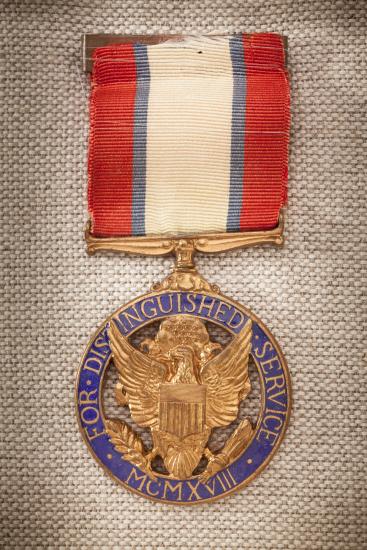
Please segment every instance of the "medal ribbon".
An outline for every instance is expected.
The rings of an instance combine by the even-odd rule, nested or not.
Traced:
[[[231,232],[272,229],[277,225],[280,211],[287,198],[288,149],[289,133],[289,88],[282,37],[272,34],[255,34],[224,37],[188,37],[181,42],[171,41],[153,45],[119,44],[95,49],[90,110],[89,179],[88,202],[94,236],[188,235],[212,232]]]

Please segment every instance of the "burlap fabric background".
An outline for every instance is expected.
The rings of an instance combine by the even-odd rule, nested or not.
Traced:
[[[2,514],[1,544],[3,548],[211,548],[343,550],[367,548],[365,471],[367,426],[366,417],[365,312],[366,206],[366,14],[364,2],[226,1],[80,1],[31,1],[2,2],[0,16],[4,35],[1,48],[2,188],[0,237],[2,252],[1,306],[5,319],[2,331],[2,447],[1,492]],[[80,37],[83,32],[138,32],[213,31],[277,31],[289,36],[289,62],[292,86],[292,128],[289,206],[287,216],[287,243],[283,250],[261,248],[198,259],[200,270],[229,295],[248,305],[269,325],[285,351],[293,377],[294,411],[287,437],[268,469],[241,493],[210,505],[192,508],[174,508],[152,503],[128,493],[108,478],[89,455],[79,435],[74,415],[73,388],[78,361],[91,333],[110,312],[167,274],[171,260],[119,256],[87,257],[82,235],[86,216],[86,152],[88,129],[88,82],[80,63]]]

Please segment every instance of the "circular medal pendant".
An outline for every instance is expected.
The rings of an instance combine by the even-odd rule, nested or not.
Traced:
[[[221,294],[216,286],[209,284],[195,272],[175,272],[151,292],[120,308],[106,320],[93,336],[86,350],[78,372],[76,388],[76,403],[79,426],[89,450],[102,467],[118,482],[128,489],[142,496],[158,501],[175,504],[193,504],[212,501],[225,496],[247,485],[269,462],[278,448],[286,430],[290,412],[290,378],[284,357],[275,339],[261,321],[249,310]]]

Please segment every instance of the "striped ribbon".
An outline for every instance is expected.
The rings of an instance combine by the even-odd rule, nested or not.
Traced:
[[[94,236],[160,235],[164,234],[183,235],[212,232],[230,232],[269,229],[277,225],[280,209],[286,202],[289,128],[289,90],[282,37],[272,34],[256,34],[224,37],[189,37],[181,42],[170,41],[150,46],[139,44],[122,44],[95,49],[92,78],[90,147],[89,152],[89,208]]]

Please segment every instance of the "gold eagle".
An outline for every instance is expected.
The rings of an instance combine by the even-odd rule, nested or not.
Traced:
[[[119,373],[119,381],[116,387],[116,398],[121,405],[128,405],[133,419],[138,426],[150,428],[153,441],[153,449],[145,455],[146,469],[151,472],[151,462],[158,454],[163,460],[170,477],[185,479],[192,475],[204,455],[209,460],[204,477],[208,478],[237,456],[249,439],[252,429],[248,420],[243,421],[219,454],[215,455],[206,447],[212,429],[228,425],[236,419],[240,401],[246,397],[251,388],[248,372],[248,365],[251,346],[252,325],[250,318],[236,337],[223,350],[220,344],[211,342],[205,324],[196,318],[185,315],[178,315],[163,320],[154,340],[145,340],[141,345],[141,350],[134,348],[122,334],[114,322],[110,323],[109,336],[114,363]]]

